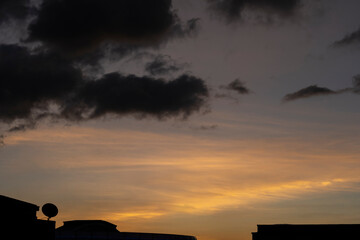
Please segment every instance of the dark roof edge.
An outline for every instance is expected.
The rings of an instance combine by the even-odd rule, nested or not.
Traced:
[[[0,195],[0,200],[8,201],[10,202],[14,202],[18,204],[27,205],[25,206],[31,207],[35,209],[37,210],[35,211],[39,211],[40,207],[34,204],[27,202],[23,201],[13,198],[2,195]]]
[[[257,226],[337,226],[341,225],[339,226],[346,225],[360,225],[360,223],[348,224],[342,224],[344,223],[340,224],[333,223],[331,224],[257,224]]]
[[[97,222],[100,223],[104,223],[108,225],[111,225],[116,227],[118,226],[114,224],[104,220],[71,220],[67,221],[63,221],[64,226],[66,224],[86,223],[93,223]]]

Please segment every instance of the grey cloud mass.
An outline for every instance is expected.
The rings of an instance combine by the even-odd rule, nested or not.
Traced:
[[[30,13],[31,10],[30,5],[30,1],[28,0],[1,0],[0,3],[0,24],[4,22],[6,22],[10,20],[22,20],[26,18]]]
[[[172,5],[171,0],[105,0],[101,1],[95,0],[45,0],[40,7],[38,17],[29,25],[29,36],[28,41],[40,41],[48,47],[74,55],[78,55],[98,47],[105,42],[121,43],[125,45],[140,46],[157,45],[172,36],[176,37],[183,35],[195,28],[197,22],[189,21],[184,27],[177,15],[172,9]]]
[[[0,45],[0,86],[0,122],[11,123],[17,120],[26,120],[25,124],[17,126],[10,131],[19,131],[34,125],[38,119],[48,116],[69,121],[82,121],[112,114],[119,116],[135,114],[139,116],[153,116],[159,118],[163,118],[179,116],[186,117],[204,107],[208,96],[208,88],[202,79],[188,75],[183,75],[175,79],[167,81],[163,79],[148,77],[140,77],[133,75],[122,75],[118,73],[109,73],[97,79],[91,79],[84,77],[80,69],[75,68],[72,63],[52,53],[31,53],[28,49],[14,45]],[[58,107],[55,112],[52,108],[53,104]]]
[[[208,90],[203,80],[189,75],[183,75],[171,81],[166,81],[162,79],[157,79],[149,77],[140,77],[133,75],[124,76],[118,73],[110,73],[95,81],[88,81],[82,85],[72,103],[67,104],[62,113],[67,119],[76,120],[83,120],[86,113],[87,119],[98,118],[110,114],[122,115],[129,114],[136,114],[142,116],[155,116],[159,118],[164,118],[178,116],[186,117],[196,111],[198,111],[205,105],[208,94]]]
[[[207,107],[208,89],[203,79],[188,74],[184,74],[174,79],[169,79],[121,74],[117,72],[108,73],[102,76],[93,77],[83,74],[87,68],[101,69],[100,59],[106,57],[109,51],[122,56],[144,48],[152,47],[157,48],[169,39],[187,37],[196,31],[198,19],[191,19],[183,23],[172,8],[171,0],[62,0],[43,0],[36,11],[31,12],[33,19],[28,28],[29,36],[24,43],[41,43],[35,50],[15,44],[0,44],[0,122],[11,125],[7,132],[23,131],[35,127],[40,120],[47,118],[54,120],[77,121],[84,121],[106,116],[110,114],[119,117],[126,115],[133,115],[141,118],[149,116],[158,118],[181,117],[185,118],[195,112]],[[30,12],[30,0],[0,0],[0,23],[27,18]],[[147,66],[148,71],[155,75],[182,69],[169,57],[155,60]]]
[[[31,117],[33,109],[42,109],[46,110],[49,102],[58,103],[62,103],[68,94],[72,91],[83,81],[81,71],[73,67],[71,63],[56,55],[47,53],[35,54],[31,54],[26,48],[15,45],[0,45],[0,102],[0,121],[10,122],[16,119],[25,119]]]

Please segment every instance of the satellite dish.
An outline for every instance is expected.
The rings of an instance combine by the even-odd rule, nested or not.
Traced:
[[[50,203],[47,203],[42,206],[42,211],[44,215],[48,217],[48,220],[53,217],[55,217],[58,213],[58,209],[54,204]]]

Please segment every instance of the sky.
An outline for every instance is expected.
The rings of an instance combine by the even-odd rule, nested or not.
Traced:
[[[360,112],[358,106],[360,95],[360,2],[355,0],[92,0],[4,0],[0,5],[0,194],[36,204],[54,203],[60,210],[55,219],[57,227],[70,220],[104,220],[116,224],[119,231],[170,233],[196,236],[198,240],[251,240],[251,232],[257,231],[257,224],[336,224],[360,223],[360,151],[358,145],[360,138]],[[47,218],[39,211],[39,219]]]

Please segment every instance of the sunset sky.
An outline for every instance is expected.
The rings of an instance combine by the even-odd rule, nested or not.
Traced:
[[[54,219],[58,227],[68,220],[104,220],[116,224],[119,231],[170,233],[196,236],[200,240],[250,240],[257,224],[360,223],[360,13],[360,2],[355,0],[78,0],[4,0],[0,5],[0,194],[36,204],[54,203],[60,210]],[[46,218],[39,211],[38,218]]]

